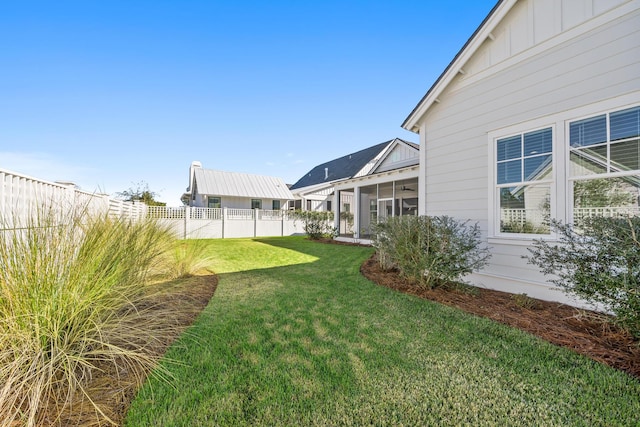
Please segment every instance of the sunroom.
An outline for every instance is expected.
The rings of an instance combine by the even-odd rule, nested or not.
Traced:
[[[373,172],[367,175],[342,181],[335,184],[334,203],[337,208],[335,212],[335,226],[340,233],[336,240],[368,242],[371,238],[376,223],[383,221],[389,217],[412,215],[418,215],[418,177],[419,171],[418,158],[415,165],[382,172]]]

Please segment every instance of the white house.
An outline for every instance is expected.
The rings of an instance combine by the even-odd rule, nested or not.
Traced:
[[[342,237],[351,238],[359,238],[369,234],[371,222],[387,216],[417,213],[419,150],[418,145],[398,138],[390,140],[318,165],[298,180],[291,188],[293,194],[300,203],[298,207],[304,210],[335,211],[336,225]]]
[[[191,165],[189,173],[189,187],[181,199],[188,205],[194,207],[245,209],[279,210],[286,208],[288,201],[293,200],[293,196],[284,182],[281,178],[243,173],[204,169],[200,162],[194,161]]]
[[[419,214],[446,215],[479,222],[493,254],[489,266],[469,278],[476,285],[552,300],[567,301],[565,295],[552,288],[541,273],[522,258],[533,239],[556,239],[548,223],[552,219],[573,223],[586,215],[625,213],[638,213],[640,190],[640,0],[501,0],[494,8],[405,120],[403,127],[420,135]]]

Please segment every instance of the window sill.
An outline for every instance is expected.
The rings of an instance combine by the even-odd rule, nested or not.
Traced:
[[[534,240],[542,240],[550,242],[557,242],[558,240],[555,236],[541,235],[518,235],[516,236],[496,236],[488,238],[488,243],[491,244],[512,245],[515,246],[531,246]]]

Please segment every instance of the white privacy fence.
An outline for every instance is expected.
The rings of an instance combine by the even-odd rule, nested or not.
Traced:
[[[274,210],[217,208],[147,206],[138,202],[126,202],[111,198],[107,195],[91,193],[81,190],[70,184],[54,183],[0,169],[0,231],[17,229],[26,227],[31,219],[44,209],[53,209],[62,214],[60,218],[71,218],[70,214],[86,215],[107,213],[112,216],[135,219],[154,218],[170,228],[178,238],[217,238],[283,236],[304,233],[303,224],[289,216],[288,211]]]
[[[112,199],[107,195],[91,193],[81,190],[70,184],[55,183],[0,169],[0,230],[12,229],[24,227],[34,216],[42,213],[44,209],[54,209],[60,213],[96,214],[108,213],[113,216],[136,219],[145,217],[147,207],[142,203],[124,201]]]
[[[283,236],[304,233],[302,221],[297,221],[285,211],[279,210],[241,209],[223,208],[177,207],[149,206],[147,210],[147,216],[156,219],[171,229],[178,238],[188,239],[193,238],[221,238]]]

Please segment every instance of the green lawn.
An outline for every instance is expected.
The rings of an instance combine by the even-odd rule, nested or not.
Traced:
[[[377,286],[359,275],[359,265],[373,252],[369,248],[319,244],[296,237],[283,238],[210,240],[210,251],[215,260],[211,267],[221,276],[218,290],[192,328],[170,350],[166,356],[178,363],[168,364],[175,377],[172,385],[150,379],[135,399],[127,417],[126,426],[291,425],[591,425],[640,425],[640,383],[629,376],[511,328],[449,308]]]

